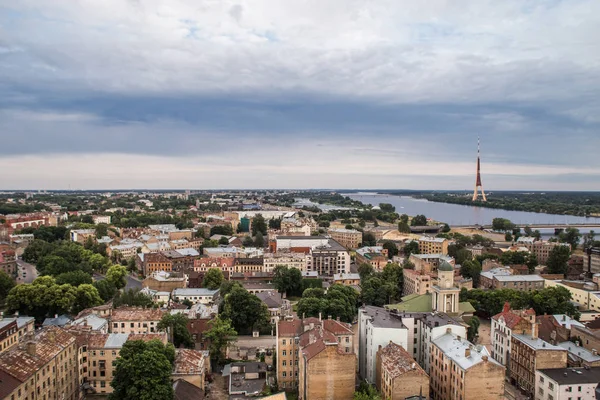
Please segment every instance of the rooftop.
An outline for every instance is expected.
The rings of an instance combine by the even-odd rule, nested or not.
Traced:
[[[384,308],[380,307],[370,306],[366,306],[359,309],[360,312],[369,316],[371,324],[375,327],[380,328],[387,328],[406,329],[405,325],[402,323],[401,319],[394,315],[388,310]]]
[[[202,372],[204,368],[204,354],[200,351],[188,349],[176,349],[176,356],[174,364],[173,374],[181,374],[185,375],[194,374],[198,374]]]
[[[151,308],[131,307],[123,307],[112,310],[112,321],[156,321],[161,319],[164,313],[164,312],[158,309]]]
[[[539,275],[495,275],[494,278],[495,279],[501,282],[518,282],[523,281],[528,282],[526,281],[533,282],[544,282],[544,278]]]
[[[433,342],[447,357],[451,359],[464,370],[466,370],[480,363],[485,361],[490,363],[494,363],[500,366],[500,364],[493,360],[485,346],[480,345],[476,346],[465,339],[458,336],[452,333],[446,333],[433,341]],[[466,353],[467,348],[470,352],[467,357]]]
[[[580,346],[578,346],[574,343],[570,341],[566,341],[558,344],[558,346],[567,350],[570,354],[579,358],[587,362],[596,362],[596,363],[600,362],[600,356],[596,351],[596,355],[591,351]]]
[[[416,370],[426,375],[425,371],[420,367],[406,350],[401,346],[390,341],[388,345],[379,350],[381,358],[382,369],[383,368],[387,370],[392,379],[397,377],[409,371]]]
[[[343,273],[339,274],[334,274],[333,279],[334,281],[339,280],[360,280],[360,275],[357,273]]]
[[[419,239],[419,241],[429,242],[440,243],[447,241],[447,239],[443,238],[432,237],[428,236],[421,236]]]
[[[100,317],[95,314],[90,314],[83,317],[72,321],[71,325],[86,325],[90,326],[92,330],[99,330],[109,322],[104,318]]]
[[[517,339],[528,346],[535,350],[541,350],[562,351],[566,351],[566,349],[562,347],[553,345],[539,338],[532,338],[532,335],[513,334],[512,337]]]
[[[219,293],[219,289],[212,290],[205,288],[177,288],[173,290],[173,297],[184,296],[214,296]]]
[[[540,374],[543,374],[560,385],[589,384],[597,384],[600,380],[600,367],[593,367],[588,369],[582,368],[568,368],[546,369],[538,370]]]

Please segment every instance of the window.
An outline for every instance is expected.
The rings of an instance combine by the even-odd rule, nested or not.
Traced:
[[[285,371],[283,371],[282,374],[283,377],[286,377],[287,376],[287,372]]]
[[[285,360],[282,361],[282,366],[286,366],[287,365],[287,361]]]
[[[282,341],[282,345],[284,345],[285,347],[286,343],[286,339],[283,339]]]
[[[287,354],[286,350],[283,350],[282,353],[283,356],[286,356]]]

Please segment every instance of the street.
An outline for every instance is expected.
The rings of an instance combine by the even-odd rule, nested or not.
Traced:
[[[136,278],[130,275],[126,275],[126,284],[125,288],[126,290],[133,289],[141,289],[142,287],[142,282]],[[101,280],[105,279],[105,276],[97,273],[93,273],[93,279],[96,280]]]
[[[18,272],[17,283],[32,283],[35,278],[37,278],[38,274],[36,267],[34,265],[27,263],[20,259],[17,259],[16,262],[18,266]],[[25,273],[25,276],[22,274]]]

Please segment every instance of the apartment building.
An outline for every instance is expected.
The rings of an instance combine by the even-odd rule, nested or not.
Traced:
[[[448,240],[444,238],[439,238],[427,236],[422,236],[418,239],[419,251],[420,254],[437,254],[448,255]]]
[[[393,342],[407,349],[409,341],[409,335],[408,328],[402,323],[402,318],[383,308],[372,306],[364,306],[359,309],[358,321],[359,343],[359,372],[362,378],[371,384],[376,384],[376,375],[377,353],[381,347]]]
[[[262,257],[246,258],[248,257],[239,257],[234,259],[233,268],[235,273],[245,273],[260,272],[264,272],[264,262]]]
[[[308,262],[310,255],[302,253],[265,253],[263,260],[264,264],[263,271],[266,272],[273,272],[275,267],[281,265],[287,266],[289,268],[295,268],[301,271],[306,271]]]
[[[504,399],[504,386],[505,368],[490,357],[490,355],[485,346],[475,346],[462,337],[449,332],[433,340],[430,345],[431,360],[430,365],[430,391],[432,399],[437,400]]]
[[[334,274],[333,279],[333,283],[335,284],[339,284],[347,286],[359,286],[360,284],[360,275],[357,273],[343,273],[341,274]]]
[[[121,307],[111,311],[110,322],[111,326],[110,333],[133,334],[157,333],[157,325],[164,315],[164,311],[152,308],[130,307]]]
[[[16,320],[12,319],[8,320],[0,319],[0,353],[8,350],[14,346],[18,345],[18,328]]]
[[[309,378],[315,374],[328,375],[331,382],[337,379],[337,373],[340,372],[340,383],[354,387],[354,377],[356,369],[356,358],[353,343],[353,333],[351,325],[336,320],[315,318],[306,318],[304,319],[293,319],[279,320],[276,326],[277,338],[276,346],[277,360],[277,380],[280,387],[286,390],[299,387],[300,369],[300,352],[305,347],[315,343],[310,340],[311,335],[315,339],[324,337],[328,342],[337,344],[334,352],[352,356],[344,359],[344,366],[351,370],[352,384],[348,383],[348,372],[345,367],[341,372],[337,370],[337,360],[332,360],[332,371],[315,372],[315,368],[319,366],[323,360],[327,361],[328,357],[319,357],[315,359],[315,363],[308,368],[311,359],[318,354],[310,351],[306,354],[307,358],[302,366],[306,377]],[[319,344],[310,348],[313,349],[319,348],[324,349],[325,343],[322,339]],[[322,356],[331,356],[329,350]],[[323,377],[314,377],[318,380]],[[313,388],[312,382],[309,386]],[[304,384],[304,389],[308,385]]]
[[[177,302],[183,302],[187,300],[194,304],[200,303],[203,304],[216,304],[219,294],[219,289],[213,290],[206,288],[178,288],[173,290],[172,295],[173,300]]]
[[[562,243],[537,240],[531,237],[521,237],[517,239],[517,245],[521,246],[526,248],[537,257],[538,263],[542,265],[545,265],[548,259],[548,257],[553,248],[557,246],[569,246],[568,244]]]
[[[455,261],[453,257],[447,255],[441,254],[410,254],[409,260],[415,267],[415,271],[423,271],[429,273],[436,272],[439,266],[442,262],[446,262],[453,266],[455,265]]]
[[[536,315],[534,309],[522,310],[511,310],[510,303],[506,302],[501,313],[497,314],[492,317],[491,337],[492,357],[503,366],[507,367],[507,371],[510,372],[510,365],[511,339],[513,334],[531,334],[532,328],[536,322]]]
[[[120,350],[127,341],[138,340],[146,341],[154,340],[158,340],[165,344],[167,343],[167,333],[146,333],[142,334],[124,333],[115,333],[105,334],[99,333],[87,335],[81,339],[84,345],[81,349],[81,354],[82,360],[87,360],[83,364],[82,368],[87,394],[110,394],[114,390],[110,384],[113,378],[115,370],[114,364],[119,355]]]
[[[124,243],[122,243],[126,241],[124,239],[120,244],[116,245],[108,246],[106,250],[108,256],[112,256],[113,253],[116,252],[119,254],[122,259],[129,259],[136,256],[138,252],[138,248],[140,249],[144,246],[143,243],[135,241]]]
[[[299,337],[299,346],[300,350],[298,372],[298,398],[303,400],[320,399],[345,400],[350,399],[354,393],[356,356],[352,348],[352,337],[351,328],[335,321],[324,320],[322,327],[318,326],[305,330]]]
[[[77,242],[81,244],[84,244],[89,237],[93,240],[97,239],[96,238],[96,233],[95,229],[74,229],[70,231],[70,240],[74,242]]]
[[[584,265],[582,270],[590,275],[591,275],[600,273],[600,248],[586,248],[586,254],[583,258]]]
[[[358,265],[363,264],[368,264],[372,265],[375,270],[381,271],[389,262],[388,254],[388,250],[383,248],[382,246],[366,246],[356,250],[356,262]]]
[[[534,396],[535,388],[535,384],[536,370],[551,368],[567,368],[567,349],[550,344],[538,338],[536,325],[532,325],[532,335],[513,334],[511,339],[510,368],[509,376],[512,383],[520,387],[527,392],[530,396]]]
[[[594,282],[582,281],[555,280],[545,279],[545,287],[563,287],[571,292],[572,300],[578,304],[580,310],[600,311],[600,291],[598,291]]]
[[[427,294],[431,292],[431,288],[433,284],[431,274],[426,273],[423,271],[419,271],[415,269],[403,268],[403,295],[407,296],[413,294],[422,295]]]
[[[384,399],[395,400],[404,400],[413,396],[423,395],[428,396],[429,392],[429,377],[426,373],[403,347],[390,341],[388,345],[384,347],[380,346],[376,356],[376,387]]]
[[[234,272],[234,257],[202,257],[194,260],[194,271],[199,272],[207,272],[211,268],[219,268],[227,278]]]
[[[91,217],[93,218],[94,224],[110,224],[111,222],[111,216],[99,215],[95,215]]]
[[[0,376],[5,376],[0,385],[0,394],[2,398],[20,400],[33,400],[56,399],[74,400],[79,398],[77,346],[75,337],[58,327],[50,326],[42,329],[34,334],[29,334],[20,345],[0,354]]]
[[[573,368],[541,369],[536,371],[535,382],[535,400],[597,400],[600,396],[600,367],[594,367],[592,368]]]
[[[297,236],[277,236],[275,240],[271,241],[269,245],[271,252],[294,253],[303,253],[308,255],[306,271],[313,272],[317,272],[319,276],[330,277],[337,273],[349,273],[351,260],[350,255],[347,249],[333,239],[320,236],[309,236],[305,237]]]
[[[186,288],[186,278],[184,274],[178,273],[169,273],[162,271],[158,271],[149,276],[142,281],[142,287],[147,288],[154,291],[161,292],[169,292],[169,293],[178,288]]]
[[[12,277],[17,277],[18,266],[16,260],[16,254],[14,250],[10,249],[4,250],[0,248],[0,270]]]
[[[177,349],[173,370],[171,376],[173,381],[183,380],[202,390],[205,390],[205,383],[206,365],[207,361],[202,351],[187,349]]]
[[[343,246],[350,249],[357,249],[362,242],[362,232],[352,229],[342,229],[344,228],[337,229],[328,229],[328,233],[330,237]]]
[[[492,282],[492,289],[510,289],[529,292],[536,290],[540,290],[544,288],[545,279],[538,275],[494,275]]]

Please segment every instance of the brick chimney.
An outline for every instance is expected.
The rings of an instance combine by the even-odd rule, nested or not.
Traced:
[[[511,307],[509,302],[508,301],[504,304],[502,312],[505,313],[510,311]]]
[[[536,339],[538,338],[538,327],[536,321],[534,320],[531,325],[531,338],[535,340]]]
[[[471,353],[471,350],[468,346],[465,350],[465,357],[468,357],[466,358],[470,357]]]
[[[36,351],[37,345],[36,347],[36,342],[32,341],[30,341],[26,343],[26,351],[30,356],[34,356],[36,355]]]

